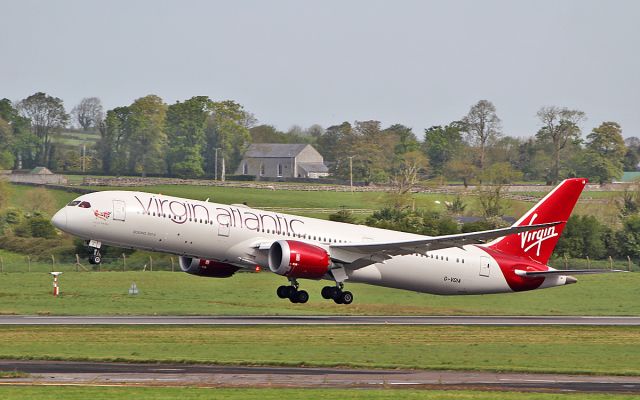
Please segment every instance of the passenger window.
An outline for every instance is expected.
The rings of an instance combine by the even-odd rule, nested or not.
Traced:
[[[79,202],[81,201],[74,200],[67,204],[67,206],[75,206],[81,203]]]
[[[91,204],[89,202],[83,201],[78,205],[78,207],[83,208],[91,208]]]

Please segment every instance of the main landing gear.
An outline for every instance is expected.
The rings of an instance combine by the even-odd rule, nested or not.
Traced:
[[[101,254],[100,252],[101,242],[96,241],[91,239],[88,243],[89,250],[93,250],[88,260],[90,264],[100,264],[101,262]]]
[[[344,284],[340,283],[336,286],[326,286],[322,288],[321,294],[324,299],[333,299],[336,304],[351,304],[353,300],[353,294],[349,291],[343,291],[343,285]]]
[[[299,284],[295,279],[290,279],[290,286],[282,285],[277,288],[277,293],[278,297],[282,299],[287,298],[293,303],[306,303],[309,298],[309,294],[304,290],[298,290]]]
[[[309,300],[309,295],[306,291],[298,289],[299,285],[295,279],[289,278],[291,285],[282,285],[277,288],[277,296],[282,299],[288,298],[293,303],[305,303]],[[353,301],[353,294],[349,291],[343,291],[343,283],[337,283],[337,286],[327,286],[323,287],[321,294],[324,299],[332,299],[337,304],[351,304]]]

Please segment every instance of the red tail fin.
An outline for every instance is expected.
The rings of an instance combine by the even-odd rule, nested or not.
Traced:
[[[489,248],[505,253],[529,259],[546,264],[552,253],[571,213],[581,193],[587,182],[585,178],[574,178],[563,181],[512,226],[518,226],[547,223],[561,221],[565,222],[555,226],[507,236],[496,240],[488,244]]]

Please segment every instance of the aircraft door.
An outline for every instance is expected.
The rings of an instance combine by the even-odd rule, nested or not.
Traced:
[[[221,236],[227,237],[229,236],[230,228],[228,224],[219,224],[218,227],[218,235]]]
[[[125,221],[126,213],[126,206],[124,201],[120,200],[114,200],[113,203],[113,220],[120,221]]]
[[[487,257],[480,257],[480,270],[479,275],[485,277],[489,277],[490,275],[490,259]]]

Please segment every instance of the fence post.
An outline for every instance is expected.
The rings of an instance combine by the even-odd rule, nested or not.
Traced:
[[[149,257],[149,261],[150,271],[153,271],[153,260],[151,254]]]
[[[55,268],[55,259],[53,253],[51,256],[52,261],[51,272],[54,272]]]
[[[586,256],[587,262],[587,268],[590,269],[591,269],[591,265],[589,256]]]
[[[630,273],[631,269],[631,260],[629,256],[627,256],[628,262],[628,270]]]
[[[613,263],[612,258],[613,257],[609,256],[609,261],[610,269],[613,269]]]
[[[27,255],[28,265],[28,272],[31,272],[31,260],[29,255]]]
[[[123,263],[123,272],[127,271],[126,270],[126,257],[125,253],[122,253]]]
[[[171,263],[171,271],[174,272],[174,261],[173,257],[170,257]]]
[[[77,254],[75,254],[76,258],[76,262],[75,266],[76,268],[76,272],[79,272],[80,260],[79,255]]]
[[[564,268],[565,270],[568,269],[568,259],[566,253],[565,253],[563,258],[564,260]]]
[[[0,272],[4,272],[4,264],[3,259],[4,258],[0,257]]]

